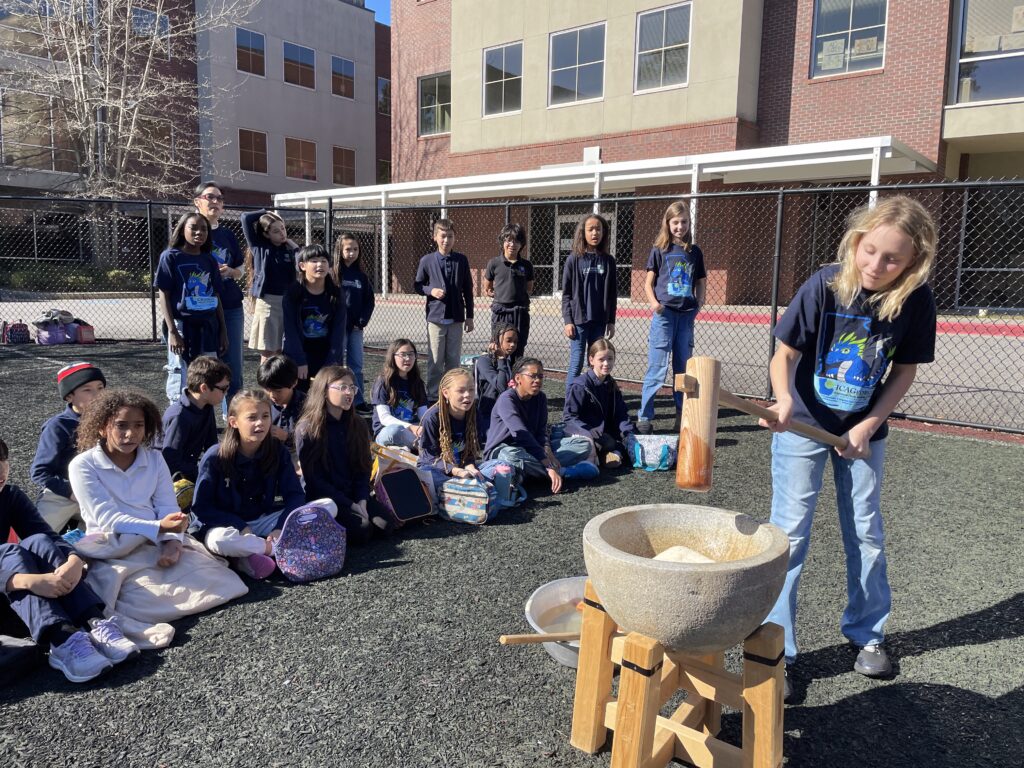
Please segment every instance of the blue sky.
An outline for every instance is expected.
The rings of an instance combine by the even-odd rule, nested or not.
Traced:
[[[365,6],[374,11],[376,20],[381,23],[390,25],[390,0],[365,0]]]

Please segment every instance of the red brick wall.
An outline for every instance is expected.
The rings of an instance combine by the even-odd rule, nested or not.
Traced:
[[[392,79],[392,180],[398,182],[451,176],[448,159],[450,136],[418,137],[418,78],[451,70],[450,0],[392,0],[392,33],[395,43],[392,47],[391,65]]]
[[[376,22],[375,29],[375,75],[379,78],[391,79],[391,27]],[[376,111],[375,137],[376,151],[376,160],[391,161],[391,118]],[[373,88],[376,95],[376,81]]]
[[[885,60],[882,70],[810,79],[814,0],[766,0],[764,8],[758,112],[761,145],[772,146],[890,134],[932,161],[943,162],[945,153],[940,152],[942,110],[946,85],[946,54],[949,44],[951,3],[932,0],[889,0]]]

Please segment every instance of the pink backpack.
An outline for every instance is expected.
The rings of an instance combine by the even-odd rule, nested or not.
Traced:
[[[340,572],[344,566],[346,551],[346,531],[334,518],[323,501],[316,501],[297,508],[288,515],[280,535],[274,544],[274,557],[281,572],[292,582],[308,582],[332,576]]]

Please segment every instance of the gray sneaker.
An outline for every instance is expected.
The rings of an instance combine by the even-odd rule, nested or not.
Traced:
[[[116,664],[139,654],[140,650],[136,644],[124,636],[117,622],[117,618],[113,616],[107,619],[95,621],[89,634],[93,644],[99,652]]]
[[[884,647],[879,644],[862,647],[854,664],[854,670],[863,675],[874,678],[885,677],[892,673],[892,666]]]
[[[60,646],[55,647],[51,646],[49,657],[49,664],[52,668],[60,670],[69,681],[77,683],[88,682],[113,666],[113,662],[100,653],[93,645],[89,634],[84,631],[77,631]]]

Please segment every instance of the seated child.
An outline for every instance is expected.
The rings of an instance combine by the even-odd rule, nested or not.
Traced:
[[[199,461],[205,451],[217,442],[217,428],[215,410],[220,407],[230,386],[230,367],[219,359],[204,355],[198,357],[188,365],[186,388],[177,401],[168,407],[163,416],[163,439],[161,452],[173,477],[179,475],[194,483],[197,479]]]
[[[40,488],[36,503],[40,516],[59,534],[71,520],[81,519],[78,500],[74,496],[68,478],[68,467],[76,452],[77,432],[81,415],[85,407],[95,399],[105,387],[106,381],[101,369],[87,362],[77,362],[63,368],[56,374],[59,394],[68,405],[62,412],[48,420],[43,426],[36,454],[31,466],[31,480]]]
[[[592,479],[599,474],[598,468],[585,460],[591,451],[591,444],[577,436],[568,436],[553,442],[549,439],[547,401],[542,389],[544,375],[543,364],[535,358],[521,358],[513,369],[514,385],[499,396],[494,408],[484,455],[489,459],[498,459],[521,469],[526,477],[550,478],[552,493],[560,493],[563,479]]]
[[[518,332],[512,325],[505,323],[498,323],[495,327],[488,354],[478,357],[475,362],[475,376],[478,405],[477,418],[481,436],[486,438],[494,405],[499,395],[507,389],[512,378],[513,359],[518,346]]]
[[[279,536],[288,514],[306,501],[287,448],[271,434],[271,403],[262,391],[247,389],[237,392],[230,405],[227,424],[220,442],[205,453],[200,463],[192,510],[201,525],[199,535],[212,553],[228,558],[237,570],[255,579],[264,579],[277,568],[272,556],[274,540]],[[275,502],[279,495],[284,504]]]
[[[374,441],[383,446],[398,446],[413,449],[421,431],[420,422],[427,409],[427,393],[417,365],[417,349],[409,339],[400,338],[392,342],[387,351],[381,374],[374,383],[371,400],[374,407],[373,422]]]
[[[354,404],[357,387],[352,370],[339,366],[324,366],[312,381],[305,410],[296,429],[296,444],[301,470],[305,483],[307,499],[331,498],[337,507],[336,520],[346,528],[349,543],[358,544],[368,541],[373,531],[371,524],[383,530],[389,530],[389,524],[374,500],[370,500],[370,479],[371,469],[370,434],[364,420],[355,413]]]
[[[178,562],[183,548],[183,541],[189,518],[180,511],[174,492],[170,473],[160,452],[150,446],[162,430],[159,410],[141,393],[122,390],[107,390],[93,402],[79,426],[78,439],[79,453],[69,465],[70,484],[80,502],[87,533],[138,534],[159,547],[157,565],[168,568]]]
[[[591,442],[592,448],[588,461],[597,465],[599,456],[607,468],[616,468],[621,466],[625,452],[624,439],[633,430],[621,392],[611,373],[615,360],[615,347],[604,337],[591,344],[588,351],[589,369],[574,380],[570,385],[564,406],[563,417],[566,435],[575,435]]]
[[[0,439],[0,541],[7,541],[12,530],[20,539],[19,543],[0,544],[0,587],[9,606],[24,623],[32,638],[41,647],[49,649],[49,665],[62,672],[70,682],[85,682],[94,678],[114,665],[139,653],[139,648],[122,634],[115,616],[103,619],[104,603],[85,582],[86,563],[39,515],[29,498],[16,486],[6,485],[9,474],[9,453],[7,445]]]
[[[259,365],[257,373],[257,382],[267,395],[272,403],[271,416],[272,421],[271,434],[280,441],[290,447],[294,447],[294,431],[302,412],[306,398],[306,393],[296,388],[299,381],[298,366],[286,355],[275,355]]]
[[[429,470],[433,476],[435,495],[439,495],[444,482],[452,478],[467,478],[486,479],[481,469],[477,465],[482,456],[480,435],[477,428],[478,412],[475,401],[472,376],[466,368],[454,368],[445,373],[439,384],[439,402],[428,410],[423,418],[417,466]]]

